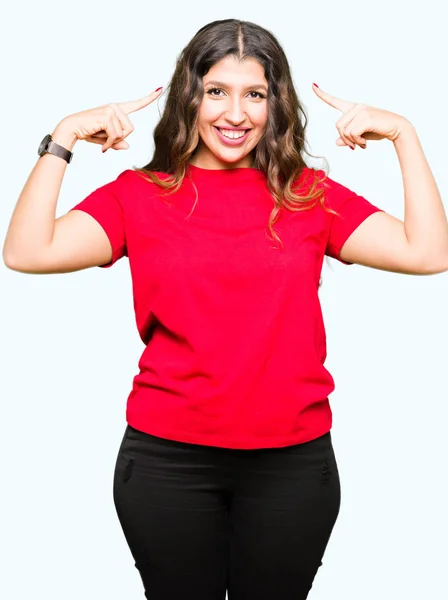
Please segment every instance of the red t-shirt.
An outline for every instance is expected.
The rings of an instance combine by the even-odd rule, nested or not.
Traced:
[[[338,255],[347,238],[367,216],[381,210],[356,193],[327,177],[324,203],[341,214],[341,218],[323,210],[319,201],[312,209],[296,212],[285,210],[274,227],[284,246],[276,248],[265,232],[273,204],[264,173],[251,167],[209,170],[190,165],[191,178],[185,177],[178,192],[161,198],[161,188],[131,169],[121,172],[115,180],[101,186],[70,210],[84,210],[99,222],[110,239],[114,254],[108,268],[124,255],[129,258],[137,329],[145,345],[127,402],[126,420],[132,427],[156,436],[195,444],[242,449],[282,447],[311,440],[331,430],[332,416],[328,396],[335,388],[333,378],[324,365],[326,357],[326,340],[318,290],[324,254],[342,261]],[[306,168],[297,183],[314,174],[312,169]]]

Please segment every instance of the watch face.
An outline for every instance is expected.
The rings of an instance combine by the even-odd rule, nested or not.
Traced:
[[[46,149],[50,140],[51,140],[51,134],[47,134],[43,139],[40,145],[38,150],[38,154],[41,155]]]

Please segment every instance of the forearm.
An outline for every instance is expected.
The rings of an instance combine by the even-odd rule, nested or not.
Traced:
[[[404,222],[406,236],[410,244],[433,264],[438,265],[448,265],[448,223],[446,214],[439,191],[416,132],[411,123],[407,123],[398,139],[393,142],[398,156],[403,178],[405,202],[405,213]]]
[[[53,236],[57,202],[66,168],[68,163],[59,157],[48,153],[38,159],[26,182],[18,199],[12,215],[3,248],[3,259],[6,264],[11,264],[22,257],[29,256],[51,243]],[[71,130],[67,122],[61,121],[51,134],[54,141],[71,151],[77,140],[76,136]]]

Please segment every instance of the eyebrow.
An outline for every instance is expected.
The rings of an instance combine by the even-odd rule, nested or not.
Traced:
[[[212,80],[207,82],[205,85],[215,85],[219,87],[224,87],[222,88],[228,87],[226,83],[218,81]],[[267,87],[263,84],[252,84],[254,85],[250,85],[245,89],[263,89],[267,92],[268,91]]]

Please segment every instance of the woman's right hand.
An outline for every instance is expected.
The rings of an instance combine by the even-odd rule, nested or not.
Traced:
[[[123,139],[135,130],[127,115],[143,108],[155,101],[160,94],[161,88],[138,100],[119,103],[111,103],[95,108],[86,110],[72,114],[65,118],[61,123],[65,126],[69,126],[76,136],[77,140],[83,140],[93,143],[102,145],[102,153],[106,152],[108,148],[113,148],[117,150],[129,148],[129,144]]]

